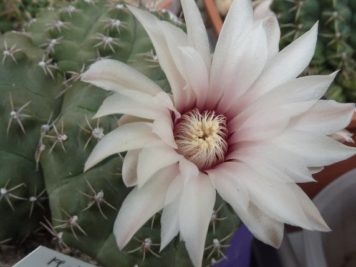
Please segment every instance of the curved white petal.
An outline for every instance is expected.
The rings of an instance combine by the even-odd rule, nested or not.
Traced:
[[[176,119],[179,119],[181,115],[177,110],[173,103],[170,95],[164,92],[162,92],[155,95],[154,100],[155,98],[155,103],[160,106],[166,107],[166,108],[174,113]]]
[[[241,97],[246,92],[259,76],[264,68],[268,58],[267,41],[265,31],[262,24],[259,23],[252,28],[250,33],[248,33],[244,39],[240,41],[240,45],[236,49],[233,54],[229,55],[229,59],[225,63],[225,65],[220,74],[219,78],[219,83],[213,83],[213,87],[224,92],[220,104],[220,109],[224,112],[231,110],[234,106],[237,99]],[[214,95],[212,97],[216,98],[218,96]]]
[[[131,6],[127,6],[130,10],[143,26],[147,32],[154,46],[160,65],[165,73],[171,87],[175,104],[178,110],[184,105],[184,94],[182,93],[182,89],[185,85],[185,82],[183,78],[176,65],[177,64],[174,57],[174,55],[170,54],[174,51],[174,47],[170,48],[167,42],[167,35],[169,36],[168,38],[176,38],[170,43],[175,43],[175,47],[179,44],[186,43],[186,38],[181,39],[179,35],[172,33],[167,32],[168,27],[162,26],[162,23],[154,16],[148,12],[139,9]]]
[[[119,127],[125,124],[136,122],[148,122],[149,124],[150,120],[146,120],[141,118],[129,115],[122,115],[118,120],[117,124],[118,124]]]
[[[308,167],[313,167],[326,166],[331,164],[348,158],[356,154],[356,148],[346,146],[332,139],[332,138],[317,134],[299,131],[293,131],[291,130],[276,138],[272,141],[276,146],[281,147],[292,152],[301,157],[305,160]]]
[[[168,188],[167,191],[165,202],[165,205],[168,205],[176,199],[181,193],[183,189],[183,178],[181,174],[179,174],[171,183]]]
[[[310,167],[308,168],[311,174],[315,174],[320,172],[325,168],[323,167]]]
[[[314,230],[326,232],[331,231],[331,230],[327,224],[322,217],[318,209],[312,201],[306,194],[299,186],[294,184],[293,186],[289,185],[290,191],[294,193],[294,196],[298,199],[299,203],[302,207],[304,212],[310,221],[312,221],[316,226]]]
[[[267,39],[268,54],[268,58],[269,60],[278,54],[279,50],[279,45],[281,33],[277,17],[274,15],[270,15],[272,16],[267,17],[262,21],[264,29],[266,33]]]
[[[177,167],[173,166],[162,170],[156,175],[155,179],[153,179],[140,188],[135,188],[131,191],[122,204],[114,225],[114,233],[118,247],[122,249],[149,218],[164,207],[164,201],[167,188],[171,181],[171,180],[175,178],[177,174]]]
[[[176,196],[176,199],[172,202],[166,206],[164,208],[161,217],[161,238],[160,251],[162,251],[178,233],[179,231],[179,214],[177,211],[179,210],[180,198]]]
[[[254,16],[255,20],[259,20],[262,21],[264,29],[265,29],[267,38],[268,48],[268,57],[269,59],[273,57],[278,53],[279,49],[280,36],[281,34],[279,25],[278,20],[275,14],[271,11],[270,6],[272,4],[272,0],[266,0],[262,1],[255,7],[254,12]]]
[[[216,195],[215,190],[212,186],[210,180],[207,175],[200,173],[198,177],[189,180],[183,191],[179,209],[179,226],[181,235],[186,247],[191,260],[195,267],[199,267],[202,265],[202,261],[206,237],[215,201]]]
[[[250,0],[235,0],[230,8],[225,20],[217,42],[212,62],[211,71],[211,75],[210,80],[212,88],[218,88],[219,84],[223,81],[224,76],[221,77],[226,69],[225,65],[229,60],[230,56],[238,51],[237,49],[240,45],[240,43],[245,35],[250,29],[253,25],[253,12],[252,5]]]
[[[128,187],[136,186],[137,182],[137,168],[138,158],[140,150],[136,150],[129,150],[125,156],[122,167],[122,176],[124,184]]]
[[[321,100],[311,108],[308,112],[293,120],[292,125],[293,129],[304,131],[317,133],[324,134],[328,135],[341,130],[347,127],[350,122],[355,111],[355,103],[345,104],[338,103],[332,100]]]
[[[279,221],[298,226],[311,230],[328,231],[329,229],[316,208],[312,202],[307,196],[300,193],[300,189],[295,183],[278,183],[266,178],[260,173],[256,173],[253,169],[246,166],[247,165],[240,164],[239,169],[239,173],[250,195],[251,201],[253,201],[255,205],[275,219]]]
[[[190,41],[197,51],[199,51],[202,58],[206,66],[209,70],[211,62],[210,47],[207,32],[199,10],[194,0],[181,0],[181,3],[186,23],[188,36]]]
[[[157,136],[152,133],[152,125],[148,123],[136,122],[138,123],[132,123],[126,124],[114,130],[103,137],[95,147],[86,162],[85,165],[84,171],[86,171],[104,159],[114,154],[130,150],[141,148],[147,144],[147,143],[152,142],[157,140]]]
[[[185,183],[189,181],[191,179],[196,178],[199,174],[200,173],[199,170],[196,165],[183,157],[182,157],[179,162],[179,167],[180,175]]]
[[[154,179],[154,174],[161,169],[178,162],[181,157],[177,152],[170,147],[165,145],[160,145],[144,148],[143,148],[139,154],[137,169],[137,181],[139,187],[143,186],[151,177]]]
[[[283,240],[284,228],[284,224],[274,219],[269,216],[261,209],[260,209],[255,205],[251,203],[248,211],[246,212],[243,210],[238,210],[238,205],[235,205],[234,209],[238,214],[241,219],[254,236],[261,241],[267,244],[276,248],[279,248]]]
[[[238,168],[234,168],[233,163],[226,162],[213,169],[207,171],[209,177],[220,196],[233,206],[237,203],[242,208],[247,211],[249,204],[249,196],[247,191],[244,187],[244,184],[239,182],[238,175]]]
[[[276,181],[283,182],[294,182],[298,183],[311,182],[315,181],[311,174],[312,174],[307,167],[307,165],[303,158],[296,155],[287,150],[283,149],[272,144],[260,144],[238,149],[228,154],[226,160],[237,160],[245,163],[252,168],[258,168],[262,173],[266,169],[270,170],[270,173],[273,174],[273,170],[277,171],[274,176],[269,174],[270,178]],[[280,175],[282,171],[284,175]]]
[[[239,160],[255,170],[257,174],[263,175],[264,178],[275,182],[284,183],[290,183],[311,182],[315,181],[311,174],[305,165],[298,166],[298,160],[296,163],[287,161],[293,165],[286,167],[282,166],[281,162],[285,163],[288,159],[287,160],[283,159],[280,160],[279,164],[274,162],[265,157],[267,155],[256,155],[252,156],[247,154],[237,157]],[[297,172],[291,174],[291,171],[297,171]],[[297,168],[300,167],[300,169]]]
[[[173,124],[172,120],[171,115],[168,111],[164,113],[159,115],[161,116],[154,120],[153,125],[152,132],[154,133],[161,138],[162,141],[173,148],[177,148],[177,146],[174,138],[173,129]]]
[[[256,20],[263,19],[272,15],[274,15],[275,14],[271,11],[270,7],[272,3],[272,0],[264,0],[257,2],[255,7],[254,8],[254,19]]]
[[[233,163],[226,163],[233,172],[226,171],[226,166],[222,166],[216,170],[209,171],[209,176],[214,182],[215,187],[221,197],[227,202],[228,202],[240,218],[254,235],[255,237],[264,242],[275,247],[279,247],[283,237],[283,230],[284,228],[282,223],[268,216],[264,213],[252,203],[249,200],[248,193],[244,187],[243,190],[237,191],[236,182],[232,181],[231,177],[235,174],[235,180],[238,180],[239,176],[238,167],[233,168]],[[241,189],[242,184],[238,185]]]
[[[281,51],[272,59],[270,61],[268,66],[262,74],[251,90],[258,96],[263,94],[271,90],[277,86],[291,79],[295,78],[307,67],[313,56],[317,39],[317,34],[318,22],[311,29]]]
[[[332,137],[333,139],[343,143],[354,143],[353,136],[354,134],[351,132],[347,130],[341,130],[339,131],[334,133],[330,135],[331,139]]]
[[[210,75],[210,90],[209,94],[211,101],[218,100],[228,84],[230,84],[232,76],[237,73],[234,69],[239,62],[238,61],[239,57],[241,57],[240,48],[246,48],[246,37],[250,32],[253,25],[253,10],[250,0],[235,0],[232,4],[226,17],[220,34],[218,39],[213,57]],[[254,61],[247,61],[247,63],[252,64],[259,63]],[[239,65],[241,69],[243,65]],[[238,88],[238,84],[234,88]],[[244,49],[245,52],[249,50]]]
[[[161,110],[155,105],[145,104],[141,103],[136,100],[121,94],[116,93],[106,98],[94,116],[94,118],[97,118],[113,114],[125,114],[137,117],[148,119],[153,119],[159,117],[160,113],[162,113],[162,108]]]
[[[103,89],[118,92],[129,89],[143,92],[152,95],[154,95],[162,91],[160,87],[151,80],[139,72],[125,64],[115,60],[107,59],[103,59],[91,65],[87,71],[81,75],[81,80],[92,84]]]
[[[190,65],[187,71],[186,67],[185,69],[184,56],[179,48],[184,47],[190,47],[194,49],[190,44],[186,34],[180,29],[170,23],[163,21],[156,22],[161,28],[164,33],[164,38],[167,44],[167,47],[174,62],[175,66],[170,66],[171,68],[175,67],[178,71],[181,78],[179,86],[179,92],[182,103],[184,103],[184,109],[191,108],[194,103],[196,99],[194,94],[191,88],[190,88],[186,73],[189,72]],[[206,68],[205,64],[204,66],[205,70]]]
[[[209,76],[208,70],[201,56],[194,48],[190,47],[179,47],[182,54],[181,60],[182,60],[184,75],[187,81],[187,83],[192,89],[194,91],[197,105],[198,108],[203,108],[206,101],[207,95],[207,91],[209,88]],[[188,90],[189,88],[185,89]]]
[[[303,77],[289,81],[277,87],[260,98],[240,113],[229,123],[229,127],[235,130],[236,134],[236,141],[244,141],[255,140],[259,138],[266,138],[277,134],[287,126],[292,118],[301,114],[312,107],[325,93],[333,80],[336,74],[326,75],[309,76]],[[235,136],[231,140],[235,143]],[[264,129],[264,131],[260,131],[257,129]]]

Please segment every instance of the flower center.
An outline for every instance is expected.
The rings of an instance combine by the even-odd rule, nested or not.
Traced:
[[[197,109],[185,113],[179,120],[174,129],[175,140],[178,147],[178,152],[197,165],[201,170],[209,168],[218,163],[223,161],[228,147],[227,141],[226,141],[228,133],[226,122],[226,117],[223,115],[218,115],[213,111],[209,111],[209,110],[201,112]]]

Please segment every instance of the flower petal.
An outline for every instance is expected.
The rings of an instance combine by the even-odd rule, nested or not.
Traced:
[[[136,122],[148,122],[149,124],[150,120],[145,120],[141,118],[129,115],[122,115],[118,120],[118,125],[119,127],[125,124]]]
[[[308,167],[315,167],[326,166],[331,164],[348,158],[356,154],[356,148],[346,146],[332,139],[332,138],[313,133],[309,133],[300,131],[294,131],[290,130],[285,132],[284,134],[274,139],[273,142],[276,146],[281,147],[292,152],[301,157],[305,160]]]
[[[97,118],[113,114],[125,114],[137,117],[148,119],[153,119],[159,117],[160,113],[162,113],[162,108],[161,110],[156,106],[149,103],[144,103],[146,104],[141,103],[136,100],[121,94],[116,93],[106,98],[93,118]]]
[[[311,29],[281,51],[272,59],[270,61],[269,65],[262,74],[251,90],[255,94],[259,96],[271,90],[277,86],[287,81],[295,78],[307,67],[313,56],[317,39],[317,34],[318,22]]]
[[[214,185],[220,196],[233,206],[235,206],[229,202],[237,203],[242,208],[247,211],[249,204],[249,197],[247,191],[244,187],[243,183],[240,183],[233,173],[226,168],[232,169],[233,163],[225,162],[220,165],[216,168],[208,170],[208,175]],[[235,168],[235,173],[238,173],[238,168]]]
[[[237,47],[239,46],[242,39],[245,35],[250,29],[253,25],[253,12],[252,5],[250,0],[235,0],[232,4],[226,17],[218,40],[216,46],[213,58],[211,69],[211,80],[212,88],[220,84],[218,83],[223,80],[219,78],[224,72],[226,70],[225,65],[229,60],[230,56],[238,51]]]
[[[168,188],[167,191],[165,202],[165,205],[168,205],[176,199],[181,193],[183,189],[183,179],[181,174],[179,174],[171,183]]]
[[[277,55],[279,51],[279,45],[281,33],[277,17],[273,15],[263,19],[263,26],[266,33],[267,39],[268,54],[268,58],[269,60]]]
[[[269,137],[275,135],[284,130],[292,118],[301,114],[312,107],[325,93],[336,75],[335,73],[330,75],[307,76],[292,80],[277,87],[260,98],[240,113],[228,123],[230,128],[235,129],[235,137],[230,138],[233,141],[249,141]],[[256,129],[265,129],[263,132]]]
[[[227,156],[227,160],[235,160],[243,162],[252,168],[256,168],[264,174],[266,169],[270,171],[270,174],[268,178],[280,182],[294,182],[298,183],[311,182],[315,181],[311,174],[312,174],[307,167],[306,163],[303,158],[296,155],[287,150],[283,149],[272,144],[258,144],[253,146],[249,146],[245,148],[240,148],[232,152]],[[273,171],[275,171],[275,175],[273,175]]]
[[[275,247],[279,247],[281,243],[283,235],[283,224],[268,216],[264,213],[252,203],[249,200],[248,193],[241,183],[236,188],[236,182],[239,182],[238,179],[231,179],[233,174],[234,175],[239,172],[236,164],[228,162],[213,170],[209,171],[209,177],[212,179],[216,189],[221,197],[230,204],[233,209],[254,235],[254,236],[262,241]]]
[[[152,177],[158,171],[162,169],[179,161],[182,156],[180,155],[174,150],[170,147],[166,145],[160,145],[144,148],[143,148],[139,154],[137,169],[138,181],[138,186],[141,187]]]
[[[114,154],[130,150],[141,148],[147,144],[147,143],[152,142],[157,140],[157,136],[152,133],[152,127],[150,123],[136,122],[138,123],[131,123],[123,125],[104,136],[95,147],[86,162],[85,165],[84,171],[86,171],[104,159]]]
[[[180,175],[185,183],[191,179],[196,178],[199,174],[200,173],[199,170],[196,165],[183,157],[180,160],[179,165]]]
[[[246,92],[259,76],[264,68],[267,61],[268,54],[267,45],[267,40],[265,32],[261,23],[254,26],[244,39],[240,41],[240,44],[233,53],[229,55],[229,59],[225,63],[225,65],[218,78],[219,79],[218,83],[213,81],[212,87],[217,88],[223,92],[223,96],[219,103],[220,109],[224,112],[237,109],[234,106],[238,99]],[[216,99],[217,95],[212,95],[211,97]]]
[[[266,32],[268,48],[268,59],[270,59],[276,55],[277,53],[278,55],[279,48],[280,36],[281,34],[279,25],[278,20],[275,14],[271,11],[270,6],[272,4],[272,0],[264,0],[257,5],[254,10],[254,17],[256,21],[261,20],[263,24],[263,26]]]
[[[263,19],[272,15],[274,15],[275,14],[271,11],[270,7],[272,3],[272,0],[264,0],[256,3],[256,6],[255,6],[253,11],[254,15],[254,19],[257,20]]]
[[[334,133],[330,135],[330,137],[337,141],[344,143],[354,143],[353,137],[353,133],[347,130],[341,130],[339,131]]]
[[[114,225],[114,233],[118,247],[121,249],[127,244],[136,232],[138,230],[142,227],[145,222],[157,212],[163,208],[167,188],[169,184],[177,175],[177,167],[173,166],[162,170],[156,175],[155,179],[153,179],[140,188],[135,188],[131,191],[122,204]]]
[[[269,216],[255,205],[251,203],[249,208],[247,212],[243,210],[237,210],[238,206],[236,204],[234,209],[238,214],[241,219],[254,236],[258,239],[267,244],[276,248],[279,248],[283,240],[284,228],[284,224],[274,219]]]
[[[81,75],[82,81],[90,83],[98,87],[108,90],[118,92],[129,89],[143,92],[147,94],[154,95],[162,91],[160,87],[151,80],[139,72],[125,64],[115,60],[107,59],[103,59],[91,65],[87,71]]]
[[[311,108],[308,112],[293,120],[291,127],[295,129],[310,132],[324,134],[328,135],[341,130],[347,127],[350,122],[355,111],[355,103],[345,104],[338,103],[332,100],[321,100]]]
[[[171,116],[172,115],[168,112],[164,112],[166,113],[161,114],[159,118],[156,119],[153,123],[153,127],[152,132],[154,133],[161,138],[162,141],[173,148],[177,148],[177,146],[174,138],[173,129],[173,124]]]
[[[165,73],[171,87],[175,104],[179,111],[184,103],[184,94],[182,93],[182,89],[185,85],[185,82],[182,76],[177,67],[177,64],[174,57],[175,56],[171,54],[175,47],[170,47],[167,43],[167,38],[176,38],[170,42],[175,44],[176,47],[179,44],[186,44],[186,38],[182,37],[186,35],[176,34],[177,28],[174,33],[167,32],[168,27],[162,26],[167,24],[161,23],[157,18],[148,12],[139,9],[131,6],[128,6],[129,9],[139,21],[145,29],[149,36],[152,42],[156,52],[161,67]]]
[[[184,75],[187,81],[187,84],[191,87],[195,94],[198,108],[203,108],[205,104],[207,96],[206,92],[207,92],[209,85],[208,83],[209,79],[208,74],[209,76],[208,70],[200,54],[194,49],[190,47],[179,47],[182,54],[181,58],[184,70]]]
[[[306,195],[301,193],[301,189],[294,183],[278,183],[266,178],[245,165],[241,164],[239,166],[239,177],[236,179],[242,179],[249,193],[251,199],[257,207],[264,211],[272,217],[279,221],[298,226],[311,230],[328,231],[329,228],[312,202]]]
[[[176,196],[176,199],[172,202],[166,206],[164,208],[161,217],[161,238],[160,251],[162,251],[178,233],[179,231],[179,214],[177,211],[179,210],[180,198]]]
[[[218,100],[223,92],[226,84],[230,82],[233,75],[231,74],[236,74],[235,69],[239,56],[241,56],[240,49],[242,45],[246,45],[245,39],[253,25],[253,10],[250,0],[235,0],[232,4],[226,17],[218,40],[216,46],[212,62],[210,74],[210,92],[208,92],[212,99],[214,98]],[[256,63],[250,61],[246,63]],[[230,58],[233,56],[233,60]]]
[[[122,167],[122,176],[124,184],[128,187],[136,186],[137,182],[137,166],[139,153],[141,150],[137,149],[139,150],[132,150],[128,151],[124,159]]]
[[[207,175],[200,173],[198,177],[189,180],[183,191],[183,192],[179,209],[179,225],[182,238],[185,242],[186,247],[191,260],[194,266],[199,267],[202,265],[202,261],[206,237],[215,201],[216,194]]]
[[[194,0],[181,0],[181,3],[186,23],[188,36],[190,41],[197,51],[199,51],[202,59],[205,62],[206,68],[210,69],[211,60],[210,51],[210,47],[207,32],[200,12]]]

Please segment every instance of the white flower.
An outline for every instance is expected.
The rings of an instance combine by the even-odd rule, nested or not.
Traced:
[[[278,48],[280,32],[276,17],[269,9],[269,1],[264,1],[253,10],[250,0],[236,0],[228,13],[213,56],[210,53],[208,39],[199,11],[193,0],[181,0],[187,26],[187,34],[180,29],[140,9],[130,7],[131,11],[142,24],[153,42],[160,64],[168,79],[172,90],[172,97],[160,89],[154,82],[123,63],[106,59],[93,64],[83,76],[83,81],[114,92],[103,103],[95,117],[118,113],[124,114],[119,127],[101,139],[86,162],[85,171],[108,156],[127,151],[123,165],[123,180],[127,186],[135,186],[122,205],[115,224],[114,231],[118,245],[121,250],[149,218],[162,209],[161,224],[161,250],[179,233],[185,244],[194,266],[201,266],[206,236],[217,192],[232,207],[254,235],[263,242],[278,247],[283,237],[284,222],[311,230],[328,231],[328,227],[311,201],[295,183],[314,181],[311,174],[316,169],[347,158],[355,154],[355,150],[336,141],[329,136],[346,127],[350,121],[354,110],[354,104],[340,104],[333,101],[318,100],[323,96],[336,74],[297,78],[310,62],[314,52],[317,36],[317,24],[280,52]]]

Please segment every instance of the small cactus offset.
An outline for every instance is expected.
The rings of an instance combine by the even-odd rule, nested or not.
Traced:
[[[284,0],[274,0],[273,5],[273,9],[278,15],[282,30],[282,47],[294,40],[311,27],[315,20],[319,18],[319,35],[316,54],[310,66],[307,71],[313,74],[332,73],[336,68],[340,70],[336,82],[332,85],[327,93],[326,97],[330,99],[334,99],[341,102],[356,102],[356,55],[355,51],[356,43],[356,21],[355,16],[356,8],[355,1],[351,0]]]
[[[97,119],[91,119],[106,96],[106,92],[80,81],[81,73],[91,64],[101,58],[111,58],[127,63],[146,75],[166,90],[170,90],[167,80],[158,63],[150,40],[142,27],[124,5],[116,1],[80,0],[69,4],[59,4],[56,9],[43,10],[34,21],[28,24],[23,33],[7,33],[0,37],[1,62],[0,67],[0,122],[4,125],[0,129],[0,212],[2,219],[0,223],[0,240],[24,240],[31,232],[40,227],[47,230],[57,243],[59,249],[77,248],[95,259],[104,267],[121,266],[166,266],[189,267],[191,263],[182,242],[177,238],[160,253],[160,214],[156,214],[136,235],[123,251],[118,250],[112,231],[114,221],[122,202],[130,191],[121,180],[122,155],[112,157],[83,174],[84,163],[97,141],[117,126],[118,117],[114,116]],[[204,261],[205,266],[224,258],[223,250],[229,242],[232,232],[239,224],[239,220],[228,205],[219,199],[216,205],[209,230]],[[176,24],[180,22],[167,12],[156,11],[156,16]]]

